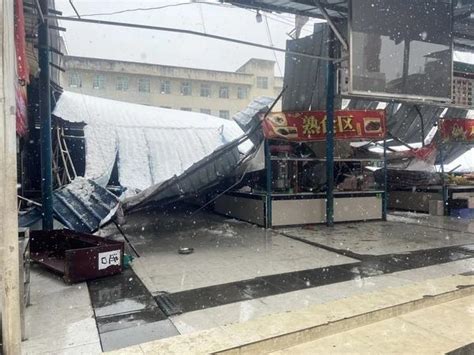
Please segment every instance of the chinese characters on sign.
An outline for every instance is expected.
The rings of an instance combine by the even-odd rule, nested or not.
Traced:
[[[299,141],[318,141],[326,139],[326,111],[310,111],[304,112],[273,113],[267,116],[262,123],[265,137],[271,139],[281,139]],[[374,110],[372,111],[335,111],[334,127],[336,139],[383,139],[386,132],[385,115],[385,111],[381,110]]]
[[[474,120],[470,119],[442,119],[439,125],[442,138],[444,142],[466,142],[474,143]]]
[[[109,266],[116,265],[120,265],[121,261],[121,250],[116,250],[107,252],[99,253],[98,256],[98,269],[101,270],[108,268]]]

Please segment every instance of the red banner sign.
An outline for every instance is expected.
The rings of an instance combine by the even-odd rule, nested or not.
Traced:
[[[295,141],[324,141],[326,138],[326,111],[308,111],[306,112],[290,112],[272,113],[267,116],[262,123],[262,125],[265,137],[271,139],[281,139]],[[349,110],[351,111],[341,110],[334,113],[334,121],[335,139],[359,139],[376,140],[383,139],[386,133],[385,110]]]
[[[15,20],[14,24],[15,32],[15,45],[17,60],[17,71],[19,80],[25,83],[29,83],[29,75],[28,62],[26,54],[26,42],[25,25],[23,0],[15,0]]]
[[[444,119],[440,121],[439,127],[443,141],[446,142],[465,142],[474,143],[474,119]]]

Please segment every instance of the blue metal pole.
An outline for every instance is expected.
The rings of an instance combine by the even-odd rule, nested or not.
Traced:
[[[39,27],[38,36],[39,68],[40,68],[39,83],[40,123],[40,134],[41,168],[41,187],[43,215],[43,230],[53,230],[52,179],[52,148],[51,125],[51,102],[49,56],[49,34],[48,21],[46,17]],[[40,4],[43,14],[48,14],[48,0],[41,0]]]
[[[264,143],[265,164],[266,178],[266,183],[265,206],[265,228],[272,228],[272,167],[270,147],[269,140],[265,138]]]
[[[327,90],[326,113],[326,175],[327,179],[326,206],[326,222],[327,226],[334,226],[334,192],[333,194],[334,186],[334,116],[335,76],[335,64],[330,60],[327,65]],[[331,41],[331,45],[333,45]]]
[[[442,188],[443,208],[443,214],[446,215],[448,214],[448,206],[447,208],[448,203],[448,199],[447,188],[445,180],[444,159],[444,147],[441,143],[440,148],[440,158],[441,176]]]
[[[384,175],[383,177],[384,181],[383,185],[384,189],[383,195],[382,206],[382,220],[385,221],[387,220],[388,202],[388,181],[387,162],[387,158],[386,139],[386,135],[385,133],[383,142],[384,146],[383,155],[383,163]]]

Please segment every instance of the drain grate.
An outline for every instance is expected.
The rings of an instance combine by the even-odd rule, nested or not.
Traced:
[[[163,292],[154,297],[159,307],[165,314],[168,317],[173,315],[182,314],[183,312],[182,308],[178,305],[170,298],[168,293],[164,292]]]

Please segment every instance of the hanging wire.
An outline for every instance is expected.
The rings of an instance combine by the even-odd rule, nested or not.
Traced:
[[[269,26],[267,17],[265,14],[265,20],[267,35],[269,42],[270,46],[273,47],[274,47]],[[272,51],[275,59],[280,76],[283,76],[283,74],[278,58],[275,50]]]
[[[208,33],[208,34],[196,31],[183,29],[148,25],[132,23],[100,20],[68,17],[60,16],[47,16],[48,19],[55,19],[63,21],[79,22],[102,25],[122,27],[151,30],[169,32],[178,33],[203,37],[246,45],[291,54],[291,55],[305,57],[327,61],[338,62],[345,59],[344,57],[340,59],[313,55],[300,52],[292,51],[281,48],[270,46],[248,41],[212,34]]]

